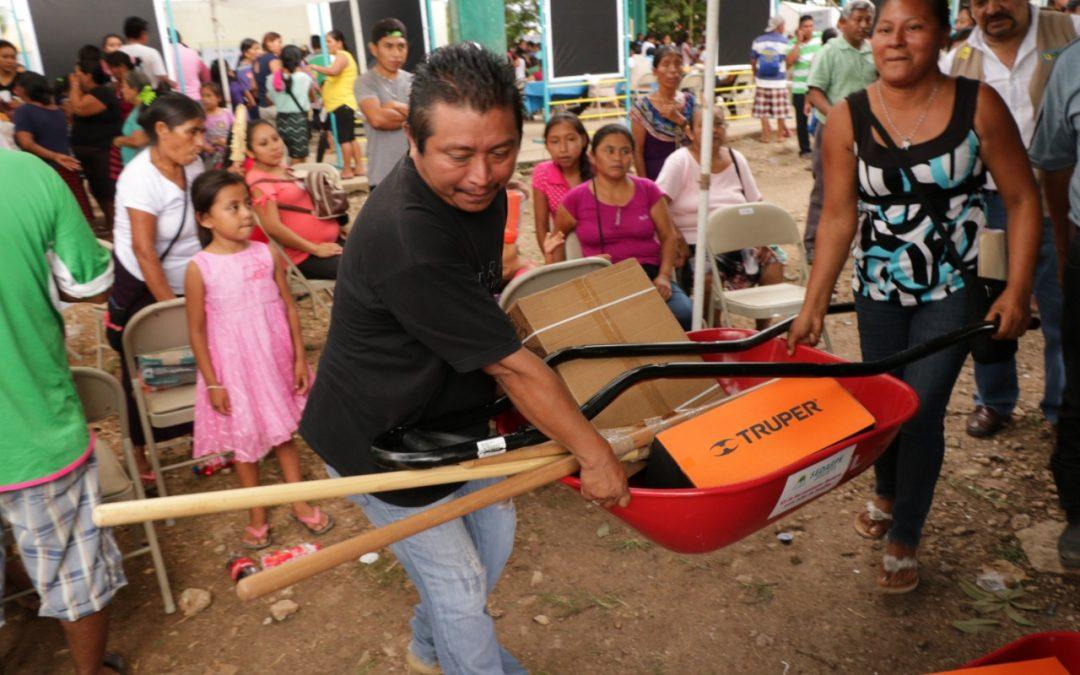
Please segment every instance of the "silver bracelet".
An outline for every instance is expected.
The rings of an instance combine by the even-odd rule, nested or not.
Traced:
[[[209,390],[223,390],[227,389],[223,386],[219,385],[208,385],[205,387]]]

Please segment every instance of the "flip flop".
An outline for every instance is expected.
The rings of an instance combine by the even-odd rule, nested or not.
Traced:
[[[319,507],[313,507],[312,515],[308,517],[300,517],[293,513],[288,514],[290,518],[304,526],[312,535],[320,535],[325,533],[334,527],[334,520],[331,514],[327,513],[326,516],[327,520],[325,526],[320,527],[322,520],[322,513]]]
[[[264,523],[263,527],[257,528],[250,526],[245,527],[244,532],[260,543],[255,544],[243,539],[241,541],[243,547],[249,550],[261,550],[269,547],[272,543],[272,538],[269,531],[269,523]]]
[[[882,510],[875,505],[871,499],[866,502],[866,509],[857,513],[854,522],[854,529],[861,537],[872,540],[880,540],[885,536],[891,527],[892,521],[892,515]]]
[[[887,594],[905,594],[914,590],[919,585],[918,564],[917,559],[913,557],[905,557],[899,558],[886,554],[883,558],[883,568],[884,574],[878,578],[877,585],[880,592]],[[887,575],[901,572],[915,569],[915,574],[912,580],[905,584],[901,585],[890,584],[887,580]]]

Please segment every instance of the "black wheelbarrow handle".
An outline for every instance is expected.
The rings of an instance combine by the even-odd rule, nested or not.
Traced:
[[[629,388],[642,382],[658,379],[684,379],[730,377],[842,378],[874,376],[889,373],[902,366],[980,334],[995,331],[995,323],[983,321],[948,333],[875,362],[810,363],[802,362],[676,362],[644,365],[628,371],[608,383],[580,407],[582,414],[590,421]],[[478,440],[472,440],[419,451],[402,451],[390,449],[401,445],[404,435],[415,430],[402,427],[381,435],[373,441],[373,457],[378,465],[398,469],[416,469],[431,468],[495,455],[548,440],[544,434],[532,428],[520,432]],[[713,352],[675,352],[667,351],[649,354],[694,353],[717,353]],[[670,343],[670,347],[681,350],[686,343]]]
[[[787,332],[797,316],[793,315],[745,338],[735,340],[618,344],[598,344],[569,347],[557,351],[545,357],[544,361],[551,369],[577,359],[716,354],[747,351]],[[510,409],[513,405],[507,396],[502,396],[490,404],[423,422],[419,428],[430,430],[458,429],[483,423]],[[829,306],[827,315],[854,312],[854,303],[837,303]]]

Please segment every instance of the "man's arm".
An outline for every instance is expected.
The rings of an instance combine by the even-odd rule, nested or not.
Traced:
[[[1053,229],[1054,241],[1057,257],[1059,278],[1063,275],[1067,259],[1069,245],[1074,234],[1074,228],[1069,219],[1069,204],[1068,189],[1075,167],[1065,169],[1046,172],[1043,183],[1043,191],[1047,204],[1047,208]]]
[[[807,103],[820,112],[826,117],[831,113],[832,106],[822,90],[815,87],[809,87],[807,95]]]
[[[376,129],[385,130],[394,130],[401,129],[405,122],[405,115],[393,108],[382,107],[377,97],[369,96],[359,100],[361,111],[368,123]]]
[[[628,504],[630,500],[625,472],[608,443],[582,415],[564,383],[543,361],[523,347],[505,358],[483,369],[485,373],[493,377],[506,392],[517,410],[543,433],[561,444],[577,457],[581,465],[582,493],[585,498],[599,501],[603,507]]]

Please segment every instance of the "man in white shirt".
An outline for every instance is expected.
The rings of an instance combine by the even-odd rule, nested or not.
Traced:
[[[135,64],[137,69],[147,75],[155,86],[160,82],[164,82],[175,88],[174,84],[169,80],[164,60],[159,52],[148,45],[149,33],[149,22],[140,17],[132,16],[126,19],[124,23],[124,32],[126,43],[119,49],[129,55]]]
[[[1080,33],[1080,17],[1044,10],[1023,0],[973,0],[970,6],[976,25],[966,41],[958,43],[940,63],[943,73],[980,80],[991,86],[1002,96],[1012,113],[1026,147],[1030,146],[1044,89],[1056,54]],[[1044,217],[1044,231],[1036,274],[1035,291],[1045,340],[1044,359],[1044,394],[1041,407],[1048,421],[1056,426],[1065,380],[1061,336],[1062,293],[1058,281],[1051,222]],[[976,393],[974,398],[976,407],[969,417],[966,429],[969,435],[980,438],[993,436],[1008,423],[1019,396],[1015,359],[1003,363],[975,365]],[[987,219],[989,228],[1004,230],[1006,225],[1005,209],[991,177],[987,178]]]

